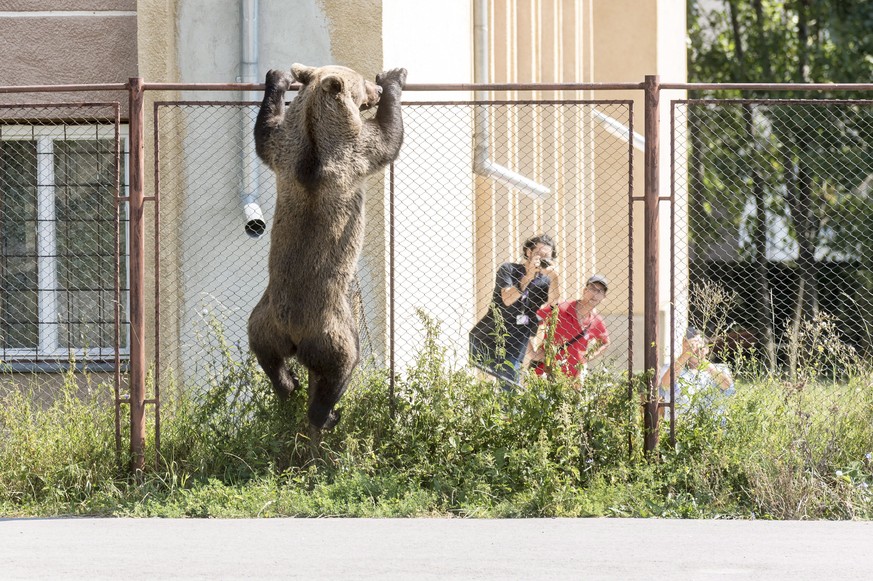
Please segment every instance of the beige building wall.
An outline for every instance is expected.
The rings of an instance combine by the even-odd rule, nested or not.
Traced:
[[[521,108],[496,117],[492,148],[500,163],[552,189],[552,193],[541,200],[512,188],[478,179],[476,189],[476,302],[478,315],[483,314],[490,300],[494,273],[500,263],[519,257],[521,240],[542,230],[557,237],[563,299],[577,298],[589,274],[602,271],[611,279],[610,293],[602,308],[613,334],[613,344],[608,353],[620,362],[628,351],[628,295],[633,284],[632,312],[634,368],[642,367],[643,268],[643,205],[637,202],[633,209],[633,281],[629,277],[628,186],[616,177],[627,168],[627,147],[620,148],[618,139],[602,130],[588,105],[573,113],[528,118]],[[660,75],[664,82],[683,82],[686,78],[685,47],[685,3],[672,0],[618,0],[607,2],[588,0],[510,0],[489,2],[491,64],[490,82],[642,82],[647,74]],[[565,98],[634,100],[633,130],[644,134],[644,96],[642,91],[587,91],[578,95],[542,93],[513,94],[509,97],[537,99]],[[669,101],[662,97],[660,195],[669,195]],[[669,204],[661,205],[661,266],[664,273],[669,265]],[[633,149],[634,196],[644,195],[643,151]],[[662,315],[662,344],[665,330],[663,314],[669,310],[669,279],[662,274],[659,292]],[[594,105],[602,114],[622,109]],[[684,192],[677,192],[677,199],[684,204]],[[683,224],[677,224],[677,232],[684,232]],[[627,125],[627,117],[615,119]],[[677,272],[688,272],[677,264]]]
[[[124,83],[138,74],[137,51],[137,17],[135,0],[1,0],[0,8],[0,85],[18,86],[77,84]],[[38,93],[7,93],[2,96],[3,104],[70,102],[118,102],[123,124],[127,118],[128,100],[126,91],[95,91],[71,93],[42,92]],[[13,383],[24,386],[29,384],[47,394],[58,392],[55,388],[65,380],[61,375],[28,375],[13,376]],[[112,381],[113,375],[106,373],[91,373],[92,384]]]
[[[275,202],[275,183],[269,170],[260,171],[258,200],[267,223],[267,234],[259,239],[249,238],[243,230],[241,140],[247,139],[241,114],[253,121],[257,104],[246,107],[214,107],[212,123],[193,107],[160,107],[161,146],[160,307],[162,382],[172,370],[183,370],[186,376],[204,371],[213,318],[224,323],[225,340],[246,350],[245,320],[266,286],[269,239]],[[336,62],[353,68],[373,78],[382,66],[381,2],[366,0],[337,2],[316,0],[299,3],[292,12],[283,0],[259,0],[257,81],[271,68],[287,69],[294,61],[317,66]],[[140,1],[140,64],[149,82],[224,83],[239,80],[241,54],[241,1],[216,3],[211,0]],[[382,354],[386,340],[385,216],[382,181],[377,180],[367,188],[367,231],[360,278],[367,297],[378,297],[380,302],[366,305],[362,316],[375,350]],[[147,92],[146,178],[153,192],[154,172],[152,106],[156,100],[259,101],[260,93],[190,91],[177,94]],[[155,272],[153,263],[147,265],[147,302],[153,303]],[[154,350],[154,329],[150,328],[147,346],[150,356]],[[151,259],[153,232],[145,233]],[[146,316],[150,322],[155,318],[150,306]]]
[[[129,77],[138,76],[136,0],[4,0],[0,7],[0,85],[43,85],[109,83],[125,83]],[[93,92],[76,94],[77,99],[83,101],[120,101],[125,112],[127,108],[126,93]],[[34,95],[22,94],[4,95],[4,103],[34,102]],[[40,94],[39,102],[69,100],[71,95]]]
[[[492,291],[494,271],[501,262],[518,258],[523,238],[545,230],[558,237],[564,298],[577,295],[590,272],[611,270],[600,249],[627,247],[627,231],[604,222],[604,208],[626,208],[626,191],[610,183],[603,171],[615,139],[598,133],[589,114],[564,112],[557,116],[495,115],[491,146],[495,160],[552,189],[553,195],[541,201],[469,173],[471,189],[452,198],[455,207],[471,207],[469,219],[453,222],[472,250],[473,262],[461,284],[472,289],[472,300],[455,324],[460,335],[484,309]],[[152,82],[229,82],[239,74],[239,4],[199,0],[8,0],[0,3],[0,84],[124,82],[136,75]],[[645,74],[660,74],[665,81],[685,81],[685,3],[671,0],[492,0],[489,4],[490,82],[641,82]],[[270,68],[284,68],[296,61],[316,65],[339,62],[370,76],[388,66],[408,66],[411,82],[466,82],[472,80],[472,4],[467,0],[451,0],[439,7],[398,0],[307,0],[289,11],[284,0],[261,0],[260,77]],[[182,235],[208,239],[216,234],[209,224],[200,224],[185,210],[206,201],[192,196],[192,178],[182,170],[161,174],[161,271],[189,271],[185,284],[178,277],[162,280],[161,338],[176,342],[187,331],[178,306],[195,301],[199,291],[215,287],[227,273],[214,272],[187,261]],[[362,279],[369,296],[379,297],[367,316],[379,350],[385,351],[387,326],[387,214],[385,184],[378,180],[367,189],[367,249],[362,259]],[[241,225],[216,244],[209,260],[240,252],[242,213],[235,200],[223,211]],[[642,239],[636,239],[634,259],[634,334],[640,342],[643,288]],[[627,282],[614,276],[605,312],[626,329]],[[634,130],[643,133],[642,92],[585,93],[572,96],[587,99],[635,99]],[[146,122],[146,196],[154,193],[153,127]],[[196,148],[182,117],[168,120],[172,130],[163,136]],[[246,261],[266,266],[267,237],[246,247]],[[148,93],[146,107],[150,118],[153,101],[193,97],[216,98],[218,94],[183,95]],[[644,179],[641,153],[634,158],[635,195],[641,195]],[[668,257],[667,205],[662,214],[662,265]],[[260,194],[268,223],[272,220],[269,182]],[[154,297],[155,262],[146,265],[148,292]],[[426,303],[428,289],[410,288],[404,293]],[[642,205],[636,205],[633,232],[642,234]],[[266,279],[252,281],[249,295],[257,299]],[[662,99],[662,128],[669,128],[669,104]],[[510,97],[548,99],[560,96],[545,92]],[[662,168],[661,192],[669,193],[669,174]],[[666,309],[669,293],[662,275],[661,302]],[[456,132],[465,139],[473,138],[469,123]],[[155,330],[149,329],[148,352],[154,349]],[[78,94],[76,98],[102,100],[107,96]],[[666,139],[661,145],[662,156],[670,156]],[[540,152],[522,160],[520,150]],[[126,109],[127,93],[115,96]],[[238,135],[221,136],[231,146]],[[407,92],[405,100],[425,97]],[[447,150],[468,147],[453,142]],[[154,240],[154,231],[146,232],[147,241]],[[3,100],[29,98],[19,94]],[[427,163],[415,157],[407,162]]]
[[[540,199],[517,189],[484,180],[478,181],[477,198],[477,305],[481,314],[487,307],[494,284],[493,275],[500,263],[520,258],[521,243],[531,235],[547,232],[556,238],[560,260],[561,297],[569,297],[584,284],[585,273],[593,268],[592,235],[591,179],[592,129],[587,106],[558,107],[554,111],[538,106],[527,110],[515,107],[495,116],[491,148],[498,162],[551,189],[551,194]],[[491,2],[491,81],[497,83],[578,83],[590,81],[591,72],[587,30],[591,25],[590,2],[586,0],[548,0],[540,1]],[[552,92],[515,93],[509,96],[498,92],[493,98],[534,99],[538,100],[592,98],[587,95]]]
[[[673,0],[641,1],[633,0],[616,0],[608,2],[594,2],[594,82],[642,82],[646,75],[659,75],[662,82],[685,82],[687,78],[686,49],[686,3]],[[644,294],[653,290],[644,288],[643,233],[643,203],[637,202],[634,208],[635,251],[633,261],[633,280],[634,368],[642,369],[642,319]],[[660,344],[665,346],[669,327],[666,315],[669,311],[670,212],[669,203],[661,203],[659,212],[660,234],[659,250],[660,272],[659,282],[660,324]],[[670,195],[669,155],[670,98],[682,98],[682,92],[662,92],[660,103],[660,196]],[[615,97],[634,100],[634,131],[644,135],[644,96],[640,91],[626,93],[614,92]],[[643,196],[645,175],[642,152],[636,151],[634,162],[634,196]],[[686,192],[676,191],[677,201],[677,216],[685,215]],[[687,275],[687,266],[676,264],[677,288],[687,287],[682,281]],[[676,223],[677,247],[687,244],[682,223]],[[676,305],[681,317],[687,306],[679,299]]]
[[[477,310],[481,316],[490,301],[496,269],[503,261],[519,259],[522,240],[543,231],[554,236],[557,244],[561,300],[578,298],[589,275],[599,271],[611,279],[609,298],[600,310],[606,317],[614,342],[608,354],[621,366],[626,365],[628,292],[627,269],[627,142],[606,134],[597,122],[594,114],[616,116],[621,124],[629,121],[621,116],[624,108],[585,103],[550,108],[546,106],[515,107],[496,117],[492,148],[499,162],[549,188],[551,192],[541,199],[513,188],[486,181],[477,181]],[[585,83],[600,80],[595,77],[599,52],[611,50],[598,43],[593,33],[598,17],[593,0],[517,0],[490,3],[491,41],[491,81],[529,83]],[[622,98],[611,92],[564,92],[527,92],[493,96],[541,100],[598,100]]]
[[[418,308],[441,323],[441,340],[447,348],[446,356],[453,365],[461,366],[467,363],[467,333],[474,323],[473,276],[472,109],[466,105],[413,105],[417,102],[468,101],[469,91],[404,91],[403,101],[411,105],[404,109],[405,141],[395,166],[394,246],[395,272],[394,282],[395,352],[396,368],[401,371],[414,361],[424,342],[425,330],[417,314]],[[410,2],[406,0],[383,0],[384,68],[405,67],[409,73],[407,83],[468,83],[472,77],[472,14],[470,0],[449,0],[442,2]],[[390,199],[386,190],[384,200]]]
[[[160,174],[161,197],[159,205],[147,201],[144,210],[145,219],[146,263],[145,271],[146,315],[146,361],[154,361],[158,341],[162,344],[178,341],[182,315],[176,306],[181,303],[183,290],[176,277],[167,275],[181,269],[183,264],[180,239],[182,208],[180,197],[166,193],[183,190],[184,179],[182,173],[165,171]],[[151,0],[138,2],[137,23],[138,48],[137,59],[139,75],[148,82],[177,82],[180,77],[177,49],[178,28],[177,19],[179,0]],[[145,91],[144,156],[145,174],[144,178],[145,196],[154,196],[157,192],[155,169],[155,127],[153,121],[154,102],[179,99],[178,92]],[[175,370],[180,367],[181,353],[177,350],[164,348],[161,357],[161,385],[165,388],[175,381]],[[176,118],[162,126],[162,139],[177,141],[182,139],[185,131],[184,119]],[[160,309],[160,334],[156,333],[157,323],[156,308]],[[161,251],[159,258],[154,251],[159,238]],[[160,280],[160,298],[156,297],[156,280]],[[156,224],[160,224],[160,232],[155,232]]]

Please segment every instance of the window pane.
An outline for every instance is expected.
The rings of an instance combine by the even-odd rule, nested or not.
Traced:
[[[35,348],[38,342],[37,272],[36,218],[37,206],[37,150],[35,141],[0,141],[0,348]]]
[[[114,140],[85,140],[81,141],[55,141],[54,146],[55,189],[56,193],[59,291],[60,347],[94,348],[111,346],[114,338],[114,308],[112,300],[106,301],[107,293],[114,298],[114,239],[115,221],[114,208],[116,165]]]
[[[101,342],[101,330],[107,323],[111,324],[112,320],[105,321],[101,317],[102,309],[100,292],[88,291],[70,291],[62,293],[63,301],[59,306],[60,318],[62,322],[60,326],[60,343],[62,347],[96,348],[104,346]]]

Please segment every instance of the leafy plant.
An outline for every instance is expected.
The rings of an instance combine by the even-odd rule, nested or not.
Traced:
[[[811,375],[803,386],[767,375],[745,384],[717,410],[697,405],[676,420],[677,448],[662,447],[659,458],[642,458],[640,409],[636,392],[628,386],[641,380],[601,369],[591,372],[578,392],[563,378],[524,377],[524,389],[509,394],[495,383],[449,365],[437,321],[422,311],[419,315],[426,337],[412,366],[395,379],[395,406],[390,405],[387,371],[369,367],[361,372],[342,401],[343,419],[313,450],[305,423],[305,387],[286,404],[280,404],[251,356],[223,340],[221,324],[210,325],[212,353],[200,388],[164,385],[161,454],[137,480],[121,471],[114,447],[114,419],[106,398],[111,386],[93,383],[93,397],[83,397],[84,375],[70,374],[54,402],[40,406],[33,392],[6,389],[0,409],[0,515],[96,514],[142,516],[428,516],[503,517],[604,515],[615,516],[803,518],[871,518],[873,514],[869,489],[873,479],[869,455],[873,449],[873,381],[863,365],[849,365],[842,376]]]

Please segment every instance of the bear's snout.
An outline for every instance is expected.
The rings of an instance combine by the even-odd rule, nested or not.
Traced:
[[[381,86],[369,82],[365,82],[364,87],[365,100],[360,106],[361,111],[369,109],[376,106],[380,100],[381,95],[383,90]]]

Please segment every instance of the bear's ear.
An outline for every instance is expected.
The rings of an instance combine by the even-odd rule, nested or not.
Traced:
[[[291,67],[292,74],[297,81],[305,85],[310,82],[315,71],[315,67],[306,66],[299,63],[294,63]]]
[[[339,77],[335,75],[328,75],[321,80],[320,85],[323,90],[334,96],[343,91],[343,80]]]

